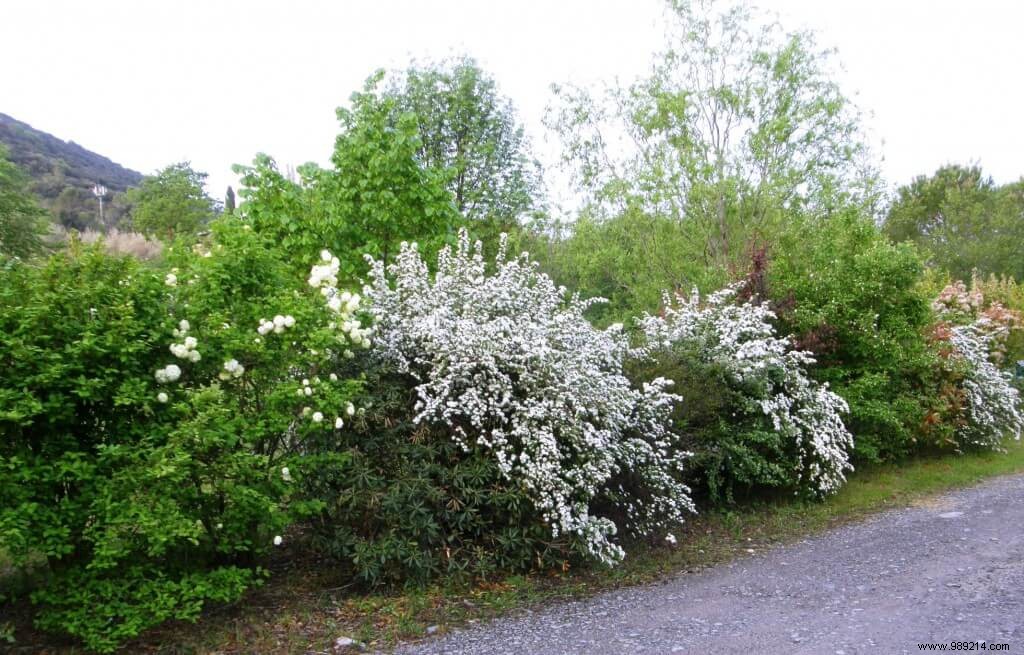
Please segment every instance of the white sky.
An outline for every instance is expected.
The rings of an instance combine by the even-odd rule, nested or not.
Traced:
[[[584,83],[631,78],[649,68],[652,53],[661,47],[662,4],[658,0],[374,1],[229,1],[1,0],[0,11],[0,111],[48,132],[80,144],[144,174],[181,159],[208,173],[210,194],[222,198],[226,185],[235,183],[230,164],[250,162],[255,152],[267,152],[283,165],[328,160],[337,130],[334,112],[375,68],[404,68],[411,58],[435,58],[464,53],[476,57],[514,103],[543,160],[553,149],[540,125],[552,81]],[[759,6],[778,12],[785,29],[810,28],[818,33],[820,46],[838,47],[843,89],[870,115],[867,120],[888,182],[898,185],[949,162],[978,163],[1001,184],[1024,175],[1024,72],[1024,2],[1017,0],[762,0]]]

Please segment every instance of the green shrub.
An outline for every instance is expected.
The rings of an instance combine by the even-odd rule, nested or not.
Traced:
[[[413,424],[413,380],[376,371],[369,383],[374,401],[341,435],[334,453],[325,453],[305,468],[301,482],[305,496],[323,501],[323,510],[314,522],[313,544],[317,549],[339,560],[359,581],[368,586],[401,584],[417,585],[441,576],[470,579],[501,572],[551,568],[570,558],[567,539],[553,539],[521,487],[503,477],[495,461],[479,452],[464,452],[445,431]]]
[[[0,270],[0,362],[6,371],[0,386],[0,469],[0,539],[16,567],[45,559],[45,582],[32,593],[40,627],[74,634],[93,650],[111,651],[123,640],[168,618],[195,619],[205,601],[230,601],[261,578],[260,557],[280,542],[290,521],[320,509],[317,503],[294,497],[292,471],[299,472],[312,446],[331,439],[334,417],[344,414],[362,386],[358,381],[327,377],[343,360],[338,331],[321,297],[291,275],[292,268],[267,241],[231,218],[214,225],[214,240],[196,251],[172,252],[174,270],[160,271],[77,244],[38,267],[19,265]],[[276,315],[282,327],[260,334],[258,327]]]
[[[780,331],[796,335],[798,347],[814,352],[819,362],[813,375],[827,383],[850,404],[848,425],[855,436],[855,454],[860,460],[877,461],[902,457],[925,445],[940,444],[944,439],[930,431],[926,416],[942,411],[941,368],[936,348],[926,338],[934,321],[929,299],[919,286],[924,268],[912,246],[890,244],[870,220],[848,213],[814,224],[796,223],[782,241],[764,279],[751,281],[771,298],[779,316]]]

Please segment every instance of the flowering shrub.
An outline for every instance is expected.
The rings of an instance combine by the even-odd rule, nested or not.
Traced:
[[[969,290],[963,281],[956,281],[946,286],[932,304],[933,309],[941,320],[964,324],[973,322],[975,331],[983,333],[986,337],[987,348],[991,361],[997,365],[1002,365],[1006,362],[1008,346],[1013,332],[1024,329],[1024,317],[1021,312],[1007,308],[999,301],[986,299],[982,290],[984,283],[975,276]]]
[[[954,361],[962,367],[964,376],[961,384],[966,406],[966,416],[958,431],[963,445],[972,445],[999,449],[1004,438],[1010,436],[1018,440],[1024,425],[1024,417],[1019,410],[1020,394],[1010,383],[1010,375],[999,370],[991,361],[990,345],[994,339],[988,318],[983,318],[970,325],[951,327],[949,339],[957,355]]]
[[[446,426],[463,451],[490,453],[504,479],[520,485],[555,538],[570,537],[580,551],[603,562],[617,562],[624,554],[613,540],[620,526],[607,514],[621,512],[623,528],[643,534],[682,520],[693,509],[688,488],[678,481],[684,454],[677,449],[667,421],[676,397],[666,391],[669,382],[657,379],[640,389],[633,388],[621,370],[630,350],[620,326],[600,332],[582,316],[592,301],[569,298],[524,255],[508,260],[503,242],[492,273],[488,273],[479,242],[473,247],[463,230],[456,249],[443,248],[433,277],[414,245],[404,244],[393,265],[371,260],[371,284],[365,288],[376,327],[375,352],[384,363],[416,380],[416,422]],[[595,512],[597,506],[608,507],[609,512]]]
[[[840,418],[848,409],[845,401],[822,384],[811,381],[804,369],[815,361],[810,353],[794,349],[790,339],[777,337],[771,322],[775,315],[763,304],[736,303],[736,287],[730,287],[702,299],[696,290],[689,296],[665,297],[661,315],[646,316],[639,321],[650,352],[670,361],[678,368],[685,368],[706,386],[704,393],[714,395],[718,402],[708,416],[698,411],[690,414],[684,404],[683,427],[700,431],[699,448],[710,490],[715,496],[723,486],[728,496],[736,483],[792,487],[823,495],[835,491],[844,483],[854,439]]]
[[[168,619],[194,619],[206,601],[231,601],[260,580],[259,557],[284,541],[290,521],[316,512],[321,504],[298,493],[307,458],[330,447],[361,394],[360,381],[336,375],[354,341],[336,325],[340,314],[328,309],[324,299],[291,275],[291,268],[264,239],[230,218],[216,224],[208,255],[168,250],[172,271],[157,271],[93,248],[56,255],[40,269],[24,264],[0,271],[0,359],[6,371],[0,386],[0,499],[0,542],[15,566],[28,566],[45,557],[47,583],[33,592],[39,626],[76,635],[92,650],[108,651],[148,627]],[[349,328],[360,322],[349,312]]]

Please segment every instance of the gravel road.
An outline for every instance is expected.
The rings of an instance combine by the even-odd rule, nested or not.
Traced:
[[[953,642],[986,642],[985,650],[976,645],[974,652],[1024,652],[1024,475],[995,480],[871,518],[786,547],[780,547],[695,574],[682,575],[660,584],[626,589],[491,622],[397,650],[403,654],[481,654],[768,653],[841,655],[921,652],[917,644]]]

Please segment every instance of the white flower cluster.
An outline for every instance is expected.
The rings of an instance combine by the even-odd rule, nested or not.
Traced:
[[[842,398],[808,377],[804,367],[815,362],[810,353],[793,349],[790,339],[776,337],[771,321],[775,315],[764,306],[750,303],[736,304],[734,286],[710,295],[702,302],[696,289],[691,296],[665,297],[663,316],[644,316],[640,323],[652,350],[680,347],[697,354],[703,361],[720,366],[739,387],[752,396],[750,400],[771,420],[775,431],[793,439],[799,456],[795,471],[796,481],[822,493],[834,492],[845,482],[845,471],[850,470],[849,455],[854,438],[842,422],[841,414],[848,412],[848,406]]]
[[[183,320],[179,322],[179,327],[173,331],[174,337],[183,338],[183,343],[172,343],[169,348],[172,354],[179,359],[185,359],[194,363],[200,361],[201,357],[200,351],[196,350],[198,343],[196,338],[191,336],[186,336],[191,326],[187,320]]]
[[[219,374],[219,378],[222,380],[227,380],[233,378],[238,378],[242,376],[246,368],[235,359],[233,358],[226,361],[223,366],[223,370]]]
[[[340,291],[337,287],[340,261],[325,249],[320,252],[322,264],[313,266],[308,281],[309,285],[320,290],[321,294],[326,298],[328,308],[337,316],[337,320],[331,323],[331,328],[339,330],[343,335],[338,337],[340,342],[370,348],[372,344],[371,336],[374,331],[372,327],[363,327],[359,319],[355,314],[360,309],[361,297],[348,291]],[[347,358],[354,358],[354,353],[347,348],[342,354]]]
[[[155,378],[160,384],[178,381],[181,375],[181,368],[174,364],[170,364],[162,368],[157,370],[155,374]]]
[[[1010,375],[1000,370],[990,359],[990,345],[994,337],[986,323],[987,319],[983,318],[973,324],[951,327],[950,340],[958,357],[965,364],[966,373],[963,385],[969,420],[959,428],[959,434],[967,443],[998,449],[1006,436],[1011,435],[1018,440],[1024,425],[1024,417],[1019,410],[1020,392],[1010,384]]]
[[[594,500],[607,495],[625,511],[634,500],[646,510],[630,516],[628,528],[644,532],[679,523],[693,508],[688,487],[678,482],[683,456],[667,428],[672,405],[678,398],[664,390],[671,383],[660,379],[637,391],[621,372],[629,348],[621,328],[597,331],[582,314],[591,303],[565,294],[524,255],[507,261],[504,239],[492,274],[488,274],[479,242],[473,248],[464,230],[455,249],[445,248],[439,255],[437,273],[432,277],[414,245],[404,244],[393,265],[371,260],[371,283],[365,289],[376,324],[375,354],[419,381],[416,420],[443,423],[463,449],[481,448],[493,455],[505,477],[521,485],[555,535],[577,536],[589,554],[605,562],[620,561],[624,552],[610,540],[620,528],[609,518],[591,513]],[[643,501],[614,485],[627,476],[643,488]]]
[[[257,332],[261,335],[265,335],[271,332],[278,334],[283,333],[286,329],[294,326],[296,321],[294,317],[290,315],[277,315],[271,320],[261,319]]]

